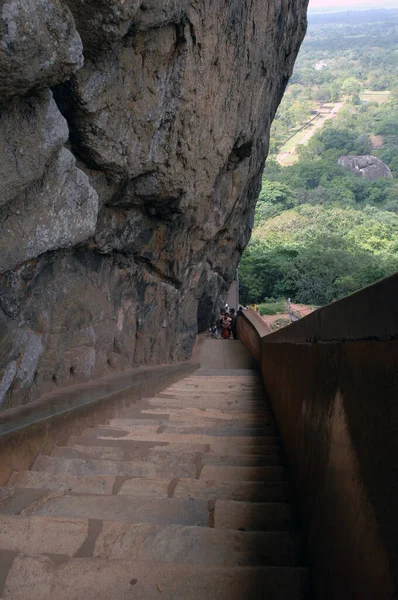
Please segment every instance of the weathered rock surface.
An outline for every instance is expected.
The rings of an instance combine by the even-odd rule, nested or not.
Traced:
[[[371,181],[381,178],[392,178],[393,176],[391,171],[388,166],[376,157],[369,155],[365,155],[363,156],[343,156],[338,159],[338,164],[363,177]]]
[[[291,71],[304,32],[307,1],[175,0],[164,2],[128,0],[79,1],[8,0],[2,4],[0,19],[0,101],[7,101],[0,113],[0,397],[4,407],[26,402],[55,387],[86,380],[135,365],[187,359],[200,321],[201,327],[228,288],[241,253],[250,236],[254,208],[268,146],[269,127]]]
[[[0,6],[0,102],[13,96],[23,94],[33,88],[52,86],[68,78],[83,65],[82,43],[70,11],[63,0],[4,0]]]

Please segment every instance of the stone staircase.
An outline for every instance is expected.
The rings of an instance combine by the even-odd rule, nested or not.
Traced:
[[[287,468],[271,409],[266,400],[260,377],[250,369],[218,370],[202,369],[154,396],[122,410],[105,425],[85,429],[81,436],[72,436],[65,447],[54,447],[51,456],[38,456],[30,471],[13,473],[6,488],[0,488],[0,598],[16,600],[150,600],[154,599],[193,600],[296,600],[308,598],[308,574],[289,487]],[[220,347],[231,342],[217,341]]]

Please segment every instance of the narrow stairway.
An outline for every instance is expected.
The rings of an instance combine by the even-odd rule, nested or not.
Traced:
[[[158,394],[122,410],[105,425],[86,429],[81,436],[72,436],[65,447],[54,447],[51,456],[38,456],[30,471],[13,473],[7,487],[0,489],[0,598],[16,600],[161,600],[294,600],[307,598],[308,575],[290,494],[286,465],[271,410],[265,399],[261,379],[254,370],[206,370],[202,369]]]

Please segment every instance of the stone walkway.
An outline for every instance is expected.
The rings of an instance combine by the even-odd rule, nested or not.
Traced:
[[[51,456],[38,456],[30,471],[13,473],[7,488],[0,488],[0,598],[4,600],[150,600],[154,599],[181,600],[299,600],[307,597],[307,572],[289,489],[287,468],[270,407],[265,400],[261,380],[255,371],[244,369],[212,371],[202,369],[154,396],[122,410],[105,425],[86,429],[80,437],[72,436],[65,447],[54,447]]]

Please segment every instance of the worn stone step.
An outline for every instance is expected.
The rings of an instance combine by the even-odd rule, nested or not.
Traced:
[[[123,448],[112,446],[82,446],[79,445],[75,446],[67,447],[59,446],[55,446],[51,452],[51,456],[73,459],[84,459],[82,460],[92,459],[109,460],[116,461],[131,460],[131,457],[126,458]]]
[[[302,544],[299,536],[285,531],[271,532],[245,532],[198,527],[175,525],[164,526],[152,524],[129,524],[114,522],[43,517],[0,514],[0,549],[8,551],[31,554],[60,554],[69,556],[90,557],[109,559],[151,560],[189,564],[218,566],[299,566],[302,561]]]
[[[191,407],[185,408],[144,408],[140,409],[140,418],[155,418],[192,423],[202,422],[207,419],[213,422],[222,424],[231,421],[238,421],[242,423],[268,423],[272,417],[272,411],[268,410],[255,413],[250,412],[246,413],[238,413],[228,410],[215,409],[213,408],[202,409]],[[127,407],[117,412],[119,418],[137,418],[137,408]]]
[[[212,396],[214,397],[205,398],[199,394],[197,396],[187,397],[176,396],[151,398],[146,399],[146,404],[150,407],[175,408],[184,408],[188,407],[208,409],[209,408],[215,408],[227,410],[231,410],[235,409],[239,412],[245,412],[271,410],[265,402],[259,402],[239,401],[236,399],[231,399],[218,397]]]
[[[21,472],[14,472],[8,482],[8,488],[25,488],[37,490],[41,489],[53,492],[59,492],[64,493],[71,492],[79,494],[92,494],[111,495],[115,486],[116,476],[78,476],[65,474],[36,471],[23,471]]]
[[[275,436],[260,436],[256,437],[234,436],[216,436],[195,434],[159,433],[140,433],[136,428],[126,425],[122,427],[114,428],[107,426],[101,426],[91,429],[87,428],[84,432],[82,436],[88,438],[111,439],[115,440],[122,439],[132,441],[140,441],[148,443],[155,442],[168,443],[173,444],[177,443],[190,444],[188,443],[207,445],[211,448],[214,446],[237,446],[241,445],[248,446],[277,446],[281,443],[279,437]]]
[[[203,456],[204,453],[186,450],[180,452],[177,448],[173,451],[168,451],[162,447],[159,449],[144,449],[124,448],[120,446],[98,446],[76,445],[77,446],[53,447],[52,456],[80,459],[94,459],[118,461],[146,461],[150,463],[163,464],[175,462],[178,463],[190,464],[197,459],[197,455]]]
[[[52,456],[61,456],[65,458],[80,458],[85,460],[89,458],[93,458],[103,460],[114,460],[119,461],[123,460],[132,461],[143,461],[152,462],[158,464],[168,464],[173,462],[177,463],[191,464],[195,461],[198,454],[203,455],[203,453],[199,453],[194,450],[190,451],[186,449],[182,450],[175,448],[174,450],[168,451],[164,445],[159,448],[124,448],[121,446],[96,446],[78,445],[76,446],[55,446],[52,452]]]
[[[205,401],[211,407],[213,402],[219,401],[225,403],[230,406],[237,404],[252,407],[258,407],[263,408],[269,404],[262,398],[249,393],[244,394],[242,393],[238,394],[224,393],[218,393],[210,392],[206,393],[202,391],[181,391],[177,392],[165,391],[157,394],[155,398],[148,399],[151,403],[155,400],[171,400],[180,399],[184,401],[188,404],[190,401],[195,406],[195,400]]]
[[[102,495],[122,494],[143,497],[168,498],[170,489],[174,489],[176,480],[172,479],[147,478],[120,476],[102,476],[98,475],[84,476],[67,475],[63,473],[51,473],[36,471],[26,471],[19,473],[14,473],[11,477],[8,483],[8,488],[19,488],[42,489],[53,492],[59,492],[64,494],[70,492],[75,494]]]
[[[294,527],[295,517],[292,505],[286,503],[272,502],[268,503],[256,502],[240,502],[221,499],[218,498],[215,502],[213,513],[213,526],[218,529],[237,529],[245,531],[267,531],[280,528],[285,529],[290,529]]]
[[[122,448],[126,456],[130,456],[131,460],[149,457],[151,452],[159,453],[163,452],[167,454],[181,454],[200,452],[204,453],[210,451],[209,444],[177,443],[161,442],[159,441],[151,442],[136,440],[127,440],[122,437],[110,437],[108,440],[104,435],[104,429],[101,430],[100,435],[96,429],[87,429],[83,435],[79,436],[70,436],[67,442],[67,447],[76,446],[82,446],[93,447],[98,446],[107,447]],[[114,429],[110,433],[114,435]]]
[[[187,387],[183,388],[179,388],[167,389],[157,394],[156,397],[160,398],[177,397],[185,397],[189,398],[198,396],[210,399],[218,397],[224,399],[234,399],[251,402],[264,402],[263,398],[265,394],[264,390],[260,391],[250,390],[230,390],[232,389],[224,390],[215,390],[214,388],[204,389],[191,388]]]
[[[216,427],[212,426],[206,427],[198,427],[184,425],[180,426],[176,426],[165,424],[162,428],[162,433],[198,435],[205,435],[223,437],[266,437],[278,435],[276,426],[272,424],[259,427],[239,426],[230,426]]]
[[[120,523],[104,523],[103,529],[96,542],[94,556],[98,558],[121,559],[130,558],[134,560],[155,560],[199,565],[220,566],[299,566],[302,562],[302,544],[299,536],[285,531],[261,532],[245,532],[197,527],[185,527],[174,525],[163,527],[151,524],[130,526]]]
[[[243,413],[238,413],[225,409],[222,412],[220,409],[212,411],[208,409],[198,409],[197,411],[191,407],[184,408],[156,408],[144,409],[140,412],[130,408],[122,409],[115,414],[114,419],[121,420],[130,420],[131,424],[143,426],[153,427],[161,425],[178,426],[184,425],[189,426],[213,426],[234,425],[244,427],[255,425],[262,426],[265,424],[271,424],[275,423],[272,413],[263,411],[261,414]],[[157,415],[155,411],[159,411]]]
[[[114,419],[109,420],[108,425],[115,426],[112,421],[129,421],[129,424],[141,427],[149,427],[158,428],[162,426],[173,427],[206,427],[214,429],[227,428],[260,429],[269,426],[275,426],[275,422],[272,416],[258,418],[247,415],[243,417],[240,415],[228,415],[228,418],[221,419],[209,417],[204,414],[188,415],[182,415],[164,414],[160,415],[144,413],[135,414],[133,411],[127,412],[128,408],[126,411],[120,411],[115,415]],[[152,417],[147,420],[148,416]]]
[[[274,436],[278,432],[274,424],[263,425],[260,427],[246,427],[242,424],[235,423],[234,425],[223,425],[211,424],[207,426],[199,425],[175,424],[167,422],[150,426],[141,424],[139,420],[123,418],[110,419],[106,426],[109,427],[124,430],[128,429],[129,432],[157,434],[161,433],[166,434],[208,435],[213,436],[232,437],[236,436],[243,437],[255,437]]]
[[[160,600],[208,600],[212,598],[234,600],[304,600],[308,593],[308,574],[306,569],[294,567],[231,567],[199,566],[150,561],[110,560],[91,558],[71,558],[60,561],[47,556],[28,556],[19,554],[10,556],[7,560],[8,567],[4,585],[3,600],[88,600]]]
[[[40,498],[43,494],[48,496],[52,493],[90,495],[126,495],[144,498],[194,498],[208,500],[221,499],[248,502],[288,502],[290,497],[290,487],[288,482],[246,482],[203,480],[188,478],[148,478],[117,476],[78,476],[61,473],[51,473],[36,471],[26,471],[19,473],[14,473],[9,480],[8,488],[0,488],[6,496],[6,500],[14,496],[14,505],[18,500],[21,511],[25,508],[26,504],[19,489],[30,490],[27,494],[27,498]],[[4,508],[0,507],[0,513]]]
[[[201,454],[201,462],[203,465],[224,466],[251,467],[280,466],[286,466],[286,459],[282,454],[278,455],[254,455],[250,454],[246,455],[223,455],[212,453]]]
[[[235,419],[224,420],[201,417],[202,418],[182,419],[153,420],[152,431],[162,432],[177,433],[184,428],[190,433],[201,433],[206,434],[207,430],[211,436],[214,431],[217,436],[224,432],[239,430],[239,435],[253,435],[253,436],[274,434],[277,431],[274,419],[270,417],[267,419]],[[138,428],[142,431],[149,427],[146,423],[143,428],[140,419],[132,419],[123,415],[118,415],[113,419],[109,420],[107,425],[113,427],[119,427],[119,424],[123,422],[128,423],[129,426]]]
[[[232,500],[242,502],[288,502],[291,496],[289,482],[254,482],[216,481],[212,480],[180,478],[174,480],[174,490],[170,487],[168,492],[173,493],[173,498],[190,498],[217,499]]]
[[[119,461],[126,460],[145,460],[149,462],[162,462],[165,460],[173,460],[173,455],[178,451],[169,452],[165,449],[150,449],[142,452],[135,449],[126,449],[119,446],[96,446],[78,445],[76,446],[64,446],[66,447],[55,446],[52,451],[52,456],[79,459],[95,459]],[[178,452],[178,461],[190,464],[193,460],[202,464],[225,466],[252,466],[256,467],[267,466],[282,466],[286,464],[286,458],[282,455],[228,455],[205,452],[200,453],[184,451],[185,452]]]
[[[154,523],[164,525],[175,524],[205,527],[209,526],[209,512],[208,501],[204,499],[133,497],[127,494],[111,495],[73,495],[73,493],[55,493],[48,490],[37,489],[18,488],[14,490],[7,490],[8,496],[1,495],[1,512],[5,514],[17,514],[66,518],[109,520],[130,523]]]
[[[42,455],[37,457],[32,467],[32,471],[44,471],[54,473],[62,473],[79,476],[84,475],[114,475],[125,476],[148,477],[152,478],[165,476],[176,477],[197,477],[198,467],[193,458],[190,464],[177,460],[167,460],[162,463],[157,464],[146,461],[119,461],[92,459],[76,459],[53,456],[44,456]]]
[[[213,378],[206,379],[201,377],[201,380],[187,382],[183,380],[167,387],[164,391],[179,391],[183,390],[194,391],[208,391],[216,393],[243,393],[264,392],[264,386],[256,382],[233,382],[226,380],[221,381]]]
[[[274,456],[282,455],[283,453],[279,438],[263,438],[263,443],[257,446],[236,444],[229,441],[225,442],[225,438],[210,438],[207,443],[202,444],[183,442],[147,441],[134,439],[134,440],[121,436],[119,430],[108,430],[104,428],[100,430],[87,430],[83,436],[71,436],[66,444],[69,446],[84,446],[93,447],[97,446],[108,447],[120,447],[134,459],[136,453],[140,453],[143,457],[152,455],[149,453],[165,453],[176,454],[190,452],[197,452],[218,454],[228,456],[251,455]]]
[[[200,475],[200,479],[219,481],[285,481],[288,477],[288,473],[286,467],[280,466],[264,466],[260,467],[230,466],[205,465],[202,469]]]

